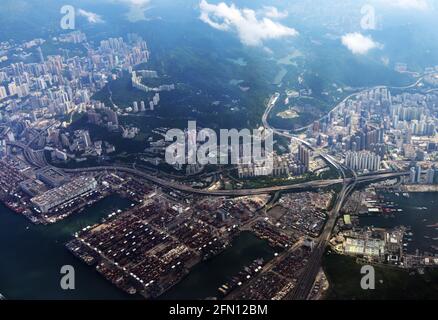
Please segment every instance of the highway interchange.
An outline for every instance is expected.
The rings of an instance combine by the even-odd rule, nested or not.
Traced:
[[[273,128],[269,125],[268,120],[269,115],[281,95],[276,92],[269,101],[262,118],[262,122],[265,128],[271,130],[276,134],[287,138],[307,147],[340,173],[340,178],[327,180],[317,180],[294,184],[253,189],[217,190],[198,189],[172,180],[163,179],[134,167],[120,166],[115,165],[70,169],[58,168],[67,173],[97,172],[101,171],[112,172],[121,172],[133,175],[162,187],[187,193],[208,196],[223,196],[228,197],[251,196],[281,192],[305,190],[316,190],[337,185],[342,185],[341,191],[337,194],[335,202],[322,232],[316,241],[306,269],[299,279],[294,289],[289,292],[285,299],[307,299],[320,268],[323,255],[329,242],[340,211],[348,196],[354,189],[358,183],[371,183],[381,180],[397,178],[410,174],[406,172],[382,172],[360,177],[337,161],[334,157],[312,147],[308,142],[301,139],[290,131]],[[10,146],[22,149],[25,159],[31,164],[37,167],[43,167],[48,165],[43,150],[36,151],[31,148],[32,143],[8,142]],[[354,93],[345,98],[329,112],[335,112],[346,101],[358,93]],[[420,78],[416,83],[405,88],[417,86],[423,78]],[[299,130],[308,128],[304,127]]]
[[[369,183],[381,179],[399,178],[409,174],[405,172],[381,173],[368,176],[364,176],[358,177],[355,172],[346,168],[333,157],[322,152],[319,152],[319,156],[323,159],[330,165],[336,168],[343,178],[342,181],[342,189],[337,195],[336,201],[330,213],[323,230],[318,238],[308,262],[306,268],[293,289],[286,295],[285,299],[302,300],[307,299],[320,269],[322,258],[325,252],[341,209],[349,195],[354,189],[358,183]],[[268,122],[269,115],[279,98],[279,94],[275,93],[271,98],[263,115],[262,120],[264,127],[270,129],[275,133],[295,141],[298,143],[306,146],[313,151],[318,152],[310,144],[287,130],[280,130],[271,127]],[[326,115],[319,120],[324,119],[334,112],[338,111],[345,102],[360,93],[374,89],[388,88],[389,89],[410,89],[418,86],[421,82],[429,73],[425,73],[419,77],[413,84],[401,87],[396,87],[378,86],[354,93],[346,97],[339,103]],[[296,132],[308,129],[311,125],[297,129]],[[352,178],[347,178],[346,171],[351,172]]]

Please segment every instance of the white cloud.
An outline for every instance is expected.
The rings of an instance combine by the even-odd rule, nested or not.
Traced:
[[[104,21],[101,16],[95,13],[83,10],[84,9],[79,9],[78,11],[78,15],[86,18],[88,22],[94,24],[99,23],[103,23]]]
[[[126,15],[127,19],[132,22],[142,21],[143,20],[147,20],[145,14],[145,13],[150,7],[151,0],[112,0],[114,1],[124,3],[128,5],[129,9],[128,13]]]
[[[353,54],[365,54],[370,50],[374,49],[375,48],[381,48],[381,45],[373,40],[371,37],[362,35],[362,34],[355,32],[357,33],[349,33],[343,36],[341,40],[343,45],[347,47]]]
[[[272,55],[274,54],[273,50],[268,47],[264,46],[266,47],[263,47],[263,49],[267,54]]]
[[[427,0],[377,0],[377,2],[381,3],[388,6],[395,7],[402,9],[426,10],[430,7]]]
[[[250,9],[239,9],[234,4],[228,5],[223,2],[216,5],[210,4],[205,0],[201,0],[200,5],[201,14],[200,19],[212,27],[219,30],[236,32],[243,44],[250,46],[257,46],[262,45],[264,40],[284,38],[299,35],[296,30],[283,25],[268,18],[265,12],[264,17],[258,18],[255,11]]]
[[[124,3],[130,6],[137,7],[145,7],[149,5],[151,1],[152,0],[112,0],[112,1]]]
[[[286,11],[279,11],[276,7],[270,6],[264,6],[264,15],[269,18],[274,19],[282,19],[287,17],[288,16],[288,12]]]
[[[122,0],[122,1],[130,3],[132,5],[141,6],[148,5],[150,2],[150,0]]]

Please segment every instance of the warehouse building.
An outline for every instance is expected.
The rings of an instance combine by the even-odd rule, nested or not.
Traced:
[[[83,194],[89,191],[94,190],[97,186],[96,180],[92,177],[80,177],[68,183],[67,183],[60,187],[50,190],[39,196],[32,198],[31,201],[40,212],[45,213],[49,212],[52,209]]]

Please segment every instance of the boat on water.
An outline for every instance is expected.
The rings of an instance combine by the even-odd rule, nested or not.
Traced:
[[[0,300],[6,300],[6,299],[0,292]]]

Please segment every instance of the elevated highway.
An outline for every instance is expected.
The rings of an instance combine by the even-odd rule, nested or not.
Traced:
[[[346,179],[318,180],[290,185],[267,187],[263,188],[251,189],[221,190],[213,190],[197,189],[190,186],[163,179],[139,170],[133,168],[121,166],[100,166],[98,167],[92,167],[77,169],[61,169],[67,173],[74,173],[108,171],[127,173],[146,180],[162,187],[173,189],[188,193],[210,196],[226,196],[233,197],[257,195],[269,194],[281,191],[290,191],[306,189],[306,190],[313,189],[313,190],[336,185],[346,182],[351,183],[354,178]],[[407,172],[402,172],[400,173],[386,173],[367,176],[357,178],[357,182],[372,182],[394,178],[410,174]]]
[[[190,186],[178,183],[173,181],[165,180],[142,171],[133,168],[120,166],[102,166],[98,167],[92,167],[80,169],[61,169],[67,173],[98,172],[98,171],[119,172],[130,174],[148,181],[163,187],[177,190],[188,193],[210,196],[226,196],[233,197],[269,194],[281,191],[285,191],[305,189],[317,189],[331,186],[342,183],[342,179],[324,180],[320,180],[312,181],[290,185],[267,187],[254,189],[220,190],[213,190],[197,189]]]
[[[338,180],[342,187],[341,191],[337,195],[336,201],[331,211],[328,216],[327,220],[308,261],[306,268],[298,280],[294,288],[286,295],[285,299],[300,300],[304,300],[308,298],[320,268],[323,256],[327,247],[340,212],[348,196],[354,189],[358,183],[369,183],[384,179],[388,179],[395,178],[409,174],[408,172],[388,173],[388,172],[360,177],[352,170],[339,163],[334,157],[317,150],[308,142],[287,130],[282,130],[271,127],[267,120],[271,111],[280,97],[279,93],[275,93],[269,101],[262,119],[264,127],[270,129],[276,134],[290,139],[306,147],[317,154],[328,164],[336,169],[342,178]],[[358,93],[356,93],[347,97],[330,112],[335,112],[345,102]],[[347,172],[351,173],[351,178],[347,178]],[[300,129],[306,129],[308,126]]]

